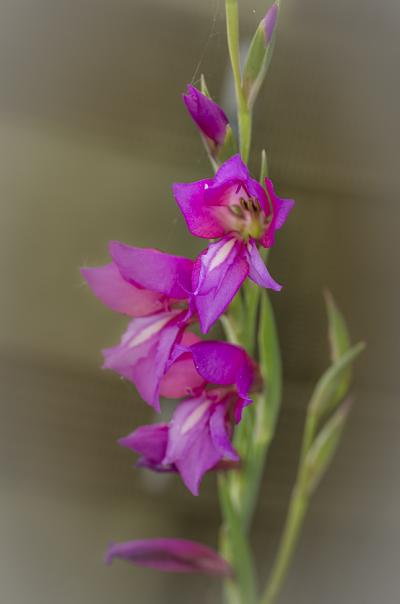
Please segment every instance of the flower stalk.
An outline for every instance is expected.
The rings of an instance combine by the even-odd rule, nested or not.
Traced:
[[[226,16],[227,36],[228,46],[235,86],[240,147],[241,157],[246,164],[249,158],[251,139],[252,116],[247,103],[242,86],[241,80],[240,57],[239,28],[238,0],[226,0],[225,6],[226,8]]]
[[[261,481],[268,451],[276,430],[282,398],[282,364],[276,320],[267,289],[277,292],[283,287],[270,276],[266,263],[269,251],[294,205],[294,200],[279,198],[268,175],[267,154],[262,150],[259,181],[252,177],[247,164],[250,156],[253,106],[272,57],[280,2],[275,1],[257,27],[241,72],[238,0],[225,0],[228,48],[235,85],[239,148],[224,110],[212,99],[203,75],[200,90],[189,84],[181,97],[201,137],[215,174],[213,178],[173,185],[173,195],[192,235],[208,240],[207,246],[194,260],[151,249],[132,247],[116,241],[109,243],[110,263],[101,267],[82,269],[82,275],[95,295],[109,308],[131,319],[118,345],[103,350],[104,366],[134,384],[143,401],[160,413],[163,398],[179,399],[170,421],[141,426],[118,441],[120,445],[139,455],[136,467],[179,475],[186,488],[197,497],[203,477],[210,472],[218,472],[218,487],[222,519],[219,553],[204,544],[178,539],[138,539],[110,545],[105,559],[109,564],[114,558],[168,572],[198,572],[223,579],[226,604],[272,604],[276,600],[290,564],[311,497],[335,454],[348,416],[352,364],[365,345],[351,346],[346,324],[331,295],[326,293],[331,354],[331,364],[319,380],[308,405],[298,471],[277,555],[261,599],[248,535],[259,497]],[[220,319],[228,341],[202,339]]]

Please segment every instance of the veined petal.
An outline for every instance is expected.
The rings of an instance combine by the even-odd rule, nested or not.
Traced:
[[[110,253],[123,278],[143,288],[164,294],[169,297],[177,299],[184,299],[188,297],[187,291],[190,289],[193,261],[183,257],[170,255],[155,249],[137,248],[115,241],[111,241],[109,247]]]
[[[208,340],[192,345],[190,348],[197,371],[210,383],[224,385],[236,384],[240,396],[245,399],[250,401],[248,394],[252,384],[254,376],[254,371],[252,361],[245,351],[241,347],[225,342]]]
[[[209,239],[221,237],[225,234],[225,228],[220,222],[211,205],[205,198],[204,194],[212,184],[214,180],[208,179],[203,180],[191,183],[175,183],[173,186],[173,195],[184,217],[190,232],[196,236]]]
[[[256,245],[254,241],[249,243],[248,248],[249,278],[253,280],[258,285],[262,287],[271,289],[275,291],[280,291],[283,287],[275,281],[270,275],[264,262],[260,255]]]
[[[106,305],[113,310],[134,317],[141,317],[156,313],[164,308],[162,300],[162,294],[137,287],[123,279],[118,269],[113,262],[104,266],[91,268],[82,268],[81,273],[95,295]]]
[[[226,406],[223,402],[216,405],[210,419],[209,424],[211,437],[215,448],[219,451],[225,460],[236,461],[241,459],[233,447],[228,432],[228,427],[226,419]]]
[[[244,256],[244,249],[243,244],[235,239],[227,237],[214,244],[210,244],[207,250],[200,255],[195,264],[192,280],[193,290],[193,299],[198,312],[201,326],[203,333],[207,333],[211,326],[222,314],[234,297],[248,274],[248,264]]]
[[[192,394],[204,385],[205,381],[195,368],[191,352],[184,352],[175,360],[172,354],[170,358],[170,366],[167,370],[160,384],[160,395],[169,398],[178,398]],[[192,332],[185,331],[180,343],[183,347],[187,347],[201,340]]]
[[[167,446],[169,427],[167,423],[159,423],[161,424],[146,425],[140,427],[130,434],[118,440],[118,444],[131,450],[141,455],[137,465],[142,466],[158,471],[169,469],[162,467],[162,462],[165,456]]]
[[[216,173],[215,178],[215,183],[220,184],[230,180],[238,181],[241,180],[245,182],[250,178],[250,174],[248,169],[246,165],[241,158],[240,154],[236,154],[223,163],[220,167]]]
[[[281,199],[276,194],[271,180],[266,178],[265,183],[268,198],[272,213],[272,219],[262,238],[260,239],[260,243],[267,248],[272,247],[275,241],[275,232],[283,226],[287,218],[295,203],[294,200],[288,199]]]
[[[172,312],[162,313],[149,317],[136,319],[129,324],[128,329],[123,336],[119,345],[104,350],[104,363],[103,367],[113,369],[120,375],[134,383],[142,398],[159,412],[160,407],[159,398],[159,392],[160,384],[168,366],[168,361],[172,350],[178,338],[182,334],[182,329],[179,324],[179,311]]]
[[[164,463],[175,464],[186,486],[194,495],[198,495],[200,481],[205,473],[216,465],[222,456],[219,450],[214,446],[209,429],[209,423],[211,412],[216,405],[204,395],[198,398],[189,399],[180,404],[175,411],[170,427],[167,450]]]
[[[194,572],[225,577],[234,575],[230,565],[213,550],[205,545],[196,542],[178,539],[149,539],[133,541],[110,545],[106,554],[105,560],[108,565],[116,558],[123,559],[131,563],[149,567],[168,572]]]

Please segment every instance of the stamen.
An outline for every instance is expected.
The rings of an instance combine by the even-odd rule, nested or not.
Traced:
[[[243,219],[244,217],[243,211],[239,204],[232,204],[228,206],[228,209],[234,216],[239,217]]]

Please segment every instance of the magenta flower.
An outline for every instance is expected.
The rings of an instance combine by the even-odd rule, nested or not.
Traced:
[[[189,355],[180,359],[179,380],[168,378],[169,359],[174,347],[178,342],[188,345],[199,339],[186,331],[191,314],[186,293],[190,286],[193,262],[185,258],[165,254],[157,250],[134,248],[112,241],[109,249],[114,263],[102,267],[82,269],[82,274],[97,297],[114,310],[136,317],[129,325],[118,345],[104,350],[104,367],[113,369],[120,375],[133,382],[144,400],[159,411],[159,396],[180,397],[192,392],[205,382],[198,374]]]
[[[217,147],[221,146],[224,142],[228,123],[228,119],[224,112],[218,104],[191,85],[187,85],[187,93],[182,95],[185,104],[193,120],[201,132],[212,144],[212,146]]]
[[[235,155],[224,163],[217,172],[215,178],[189,183],[174,184],[173,190],[175,198],[182,212],[191,233],[202,238],[212,239],[219,238],[218,242],[211,244],[197,259],[192,276],[192,292],[203,332],[207,332],[226,308],[247,276],[260,286],[279,291],[282,287],[272,279],[257,249],[257,242],[267,248],[273,245],[276,231],[282,227],[294,203],[293,200],[277,198],[271,180],[265,179],[266,189],[250,176],[248,169],[239,156]]]
[[[180,361],[190,355],[198,373],[207,383],[222,386],[218,388],[204,389],[195,396],[180,403],[176,409],[170,424],[158,424],[151,426],[142,426],[126,437],[119,440],[119,444],[140,454],[139,465],[156,471],[167,472],[179,472],[186,486],[194,495],[198,494],[200,483],[204,474],[210,470],[237,464],[239,458],[231,443],[234,422],[240,421],[243,408],[251,402],[249,392],[254,382],[255,368],[250,358],[242,348],[228,343],[216,341],[205,341],[188,345],[176,345],[172,361],[176,377],[183,369]]]
[[[236,423],[240,421],[243,408],[252,402],[249,393],[255,381],[256,375],[256,365],[241,347],[226,342],[206,340],[186,346],[182,344],[175,347],[171,362],[175,362],[190,353],[198,374],[209,384],[224,386],[232,386],[234,391],[237,395],[234,416]]]
[[[180,474],[184,483],[193,495],[198,495],[200,483],[205,473],[214,468],[222,461],[239,462],[239,457],[231,443],[232,423],[230,416],[237,396],[225,389],[217,389],[203,392],[201,396],[184,401],[177,408],[173,416],[169,429],[167,449],[163,464],[168,466],[173,465]]]
[[[133,432],[125,437],[119,438],[118,444],[139,454],[140,456],[136,464],[139,467],[147,468],[157,472],[177,472],[176,467],[171,464],[167,465],[164,461],[168,443],[169,427],[169,423],[160,423],[141,426]]]
[[[111,544],[106,553],[105,562],[110,565],[114,558],[122,559],[132,563],[168,572],[199,573],[224,577],[233,577],[233,568],[212,549],[200,543],[181,539],[146,539],[115,544]]]
[[[240,460],[231,443],[231,438],[233,427],[232,415],[237,403],[237,394],[225,387],[202,392],[198,397],[188,399],[179,404],[170,423],[157,424],[142,426],[127,436],[119,439],[118,443],[140,455],[137,465],[157,472],[175,472],[180,474],[185,485],[194,495],[198,495],[200,483],[205,473],[211,470],[234,468]]]

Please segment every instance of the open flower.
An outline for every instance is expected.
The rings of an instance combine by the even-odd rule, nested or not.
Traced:
[[[197,259],[192,275],[192,290],[199,316],[202,329],[205,333],[222,313],[234,296],[247,276],[259,285],[279,291],[282,287],[272,279],[258,251],[257,244],[267,248],[273,245],[276,231],[282,227],[295,201],[288,199],[281,199],[276,196],[271,180],[266,179],[264,188],[250,176],[248,169],[239,156],[235,155],[224,163],[217,172],[215,178],[189,183],[174,184],[173,190],[175,198],[182,212],[191,233],[202,238],[221,240],[212,244]]]
[[[128,436],[119,439],[118,443],[140,455],[137,465],[158,472],[175,472],[180,474],[185,485],[194,495],[198,495],[200,483],[205,473],[211,470],[226,469],[236,466],[240,458],[231,443],[233,424],[232,416],[237,402],[237,394],[227,387],[218,389],[204,390],[198,397],[187,399],[178,405],[169,424],[165,423],[141,426]]]
[[[110,245],[110,253],[114,262],[103,267],[82,269],[82,274],[97,297],[112,309],[134,317],[118,345],[104,350],[104,367],[112,369],[135,384],[143,399],[159,411],[159,395],[182,397],[191,392],[204,382],[195,369],[190,357],[180,359],[180,381],[169,379],[166,375],[169,365],[169,360],[174,347],[178,343],[188,345],[199,339],[186,330],[191,316],[186,292],[190,286],[193,262],[185,258],[165,254],[157,250],[136,248],[113,241]]]
[[[159,539],[134,540],[133,541],[111,544],[106,552],[105,561],[110,565],[114,558],[122,559],[132,563],[168,572],[201,573],[218,576],[233,577],[233,570],[230,564],[209,547],[196,542],[180,539]]]
[[[213,341],[204,341],[188,345],[180,344],[175,347],[171,367],[175,369],[174,377],[179,379],[179,373],[186,371],[182,363],[190,355],[198,374],[204,381],[204,385],[197,394],[179,404],[169,424],[164,423],[141,427],[126,437],[119,440],[119,444],[132,450],[140,455],[138,465],[160,472],[179,472],[185,484],[194,495],[198,494],[200,482],[205,473],[210,470],[231,467],[239,462],[239,458],[231,443],[234,423],[240,421],[243,407],[252,402],[249,393],[254,381],[254,364],[242,348],[225,342]]]
[[[169,428],[167,449],[163,464],[172,465],[178,470],[185,485],[194,495],[198,495],[200,483],[205,473],[214,468],[222,461],[239,462],[239,457],[231,443],[232,426],[231,413],[235,403],[235,395],[225,389],[217,389],[203,392],[199,397],[186,400],[179,405],[174,414]]]

